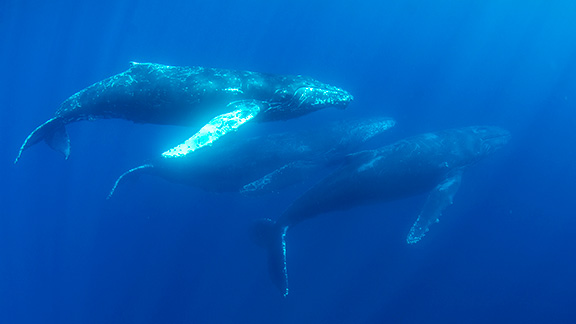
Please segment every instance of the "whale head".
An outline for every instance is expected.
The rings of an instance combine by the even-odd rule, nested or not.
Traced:
[[[492,126],[476,126],[472,128],[472,132],[477,136],[481,143],[481,154],[485,156],[490,154],[506,145],[509,141],[511,137],[510,132],[504,129],[498,127]]]
[[[269,107],[266,112],[269,119],[274,119],[279,120],[297,117],[319,110],[329,107],[335,107],[343,110],[353,100],[353,96],[345,90],[319,81],[309,77],[301,76],[294,76],[296,77],[287,78],[282,86],[277,89],[269,102]]]

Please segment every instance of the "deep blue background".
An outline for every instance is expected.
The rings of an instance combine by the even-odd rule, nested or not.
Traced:
[[[56,1],[4,0],[0,2],[0,177],[0,323],[559,323],[576,323],[575,195],[576,191],[576,1],[255,1]],[[114,200],[104,200],[117,175],[190,135],[191,130],[107,120],[69,125],[73,153],[68,161],[42,143],[26,152],[18,165],[11,164],[24,138],[39,124],[50,118],[61,102],[76,91],[128,68],[128,61],[230,68],[282,74],[305,74],[351,91],[356,99],[346,111],[325,111],[281,124],[283,128],[310,126],[327,119],[371,115],[391,116],[399,121],[389,140],[427,131],[477,124],[499,125],[514,133],[508,147],[468,170],[454,204],[421,243],[408,247],[404,240],[425,196],[318,217],[291,230],[288,237],[291,295],[284,300],[267,277],[264,252],[250,242],[247,232],[253,219],[278,216],[297,194],[295,190],[258,199],[208,193],[149,177],[127,186]]]

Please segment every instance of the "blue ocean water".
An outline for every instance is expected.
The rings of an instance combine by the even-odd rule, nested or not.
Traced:
[[[560,323],[576,323],[576,283],[574,195],[576,191],[576,131],[576,3],[569,1],[260,1],[53,1],[5,0],[0,3],[0,170],[3,191],[0,197],[0,323]],[[507,147],[467,170],[454,202],[422,242],[409,247],[404,240],[426,197],[422,196],[334,213],[307,221],[289,232],[290,295],[284,299],[268,278],[264,252],[251,242],[248,233],[253,220],[265,217],[276,218],[300,193],[296,190],[254,199],[232,194],[214,194],[148,176],[128,185],[113,200],[104,200],[117,176],[191,134],[186,128],[135,124],[117,119],[69,124],[73,152],[67,161],[43,143],[28,150],[16,166],[12,163],[24,139],[35,127],[50,118],[63,100],[86,86],[127,69],[130,61],[215,67],[272,73],[308,75],[350,91],[356,98],[346,110],[326,110],[293,120],[263,127],[267,129],[313,127],[328,120],[368,116],[391,116],[398,121],[387,142],[428,131],[479,124],[494,125],[509,129],[513,136]]]

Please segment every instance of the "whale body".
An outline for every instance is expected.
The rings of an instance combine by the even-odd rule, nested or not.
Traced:
[[[395,125],[395,121],[391,118],[379,117],[340,121],[309,129],[267,134],[261,136],[243,137],[240,132],[233,138],[224,138],[213,145],[200,150],[196,154],[177,159],[169,159],[158,157],[154,160],[125,172],[116,182],[110,196],[124,179],[144,174],[159,176],[169,181],[197,187],[206,191],[217,192],[240,192],[246,195],[260,195],[279,191],[285,188],[299,183],[317,174],[321,174],[325,169],[337,167],[349,153],[356,151],[364,144]]]
[[[284,294],[288,295],[288,280],[286,264],[286,246],[285,235],[290,228],[303,221],[331,211],[350,209],[361,205],[393,200],[429,192],[429,196],[407,237],[407,242],[413,244],[422,239],[431,225],[437,222],[444,208],[452,204],[452,199],[460,184],[463,170],[476,162],[489,155],[508,142],[510,136],[509,132],[497,127],[475,126],[424,134],[408,138],[378,149],[362,151],[349,156],[345,164],[322,180],[293,202],[277,220],[264,219],[255,224],[253,234],[256,242],[267,249],[269,270],[272,281]]]
[[[17,162],[24,150],[43,140],[51,147],[68,157],[70,153],[70,141],[64,125],[77,121],[110,118],[118,118],[140,123],[189,126],[194,129],[195,135],[182,144],[165,152],[165,157],[180,157],[212,143],[225,134],[235,130],[246,122],[253,119],[260,122],[291,119],[330,106],[345,108],[353,98],[349,93],[341,89],[304,76],[288,76],[267,74],[255,72],[198,67],[170,66],[152,63],[137,63],[133,62],[128,70],[85,88],[64,101],[53,117],[35,129],[26,139],[21,147],[15,162]]]

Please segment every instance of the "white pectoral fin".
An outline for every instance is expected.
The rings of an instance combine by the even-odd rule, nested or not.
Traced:
[[[457,170],[452,173],[444,180],[434,188],[428,197],[423,208],[416,221],[410,230],[406,240],[410,245],[419,242],[425,235],[429,231],[429,227],[433,224],[438,222],[442,212],[445,208],[453,203],[453,198],[459,187],[461,182],[462,170]]]
[[[255,117],[262,110],[262,102],[254,100],[243,100],[230,103],[228,106],[231,112],[220,115],[212,119],[209,123],[204,126],[194,135],[183,143],[163,153],[162,157],[167,158],[182,157],[198,149],[211,144],[226,134],[236,130],[241,126]]]

